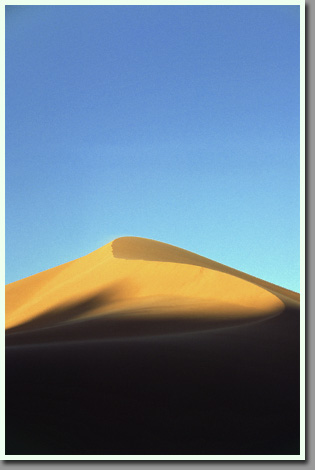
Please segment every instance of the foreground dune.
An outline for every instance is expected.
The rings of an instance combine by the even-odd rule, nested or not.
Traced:
[[[20,340],[21,335],[11,337],[16,333],[41,331],[41,337],[49,340],[74,339],[92,337],[104,337],[164,333],[205,329],[268,317],[280,313],[288,305],[299,305],[299,295],[182,249],[156,241],[133,237],[122,237],[112,242],[86,256],[13,283],[6,286],[6,326],[8,341]]]
[[[184,250],[155,241],[124,236],[84,257],[6,286],[6,454],[17,455],[209,455],[300,454],[299,310],[299,294],[287,290]]]

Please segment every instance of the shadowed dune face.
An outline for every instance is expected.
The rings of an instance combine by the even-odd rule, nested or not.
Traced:
[[[120,324],[129,334],[129,339],[110,341],[60,342],[54,343],[53,328],[29,331],[27,347],[8,347],[6,351],[6,453],[14,454],[130,455],[134,454],[173,455],[208,455],[299,454],[299,314],[291,309],[265,321],[234,327],[174,336],[164,334],[169,326],[158,322],[154,325],[156,334],[149,338],[132,337],[140,324]],[[74,322],[72,336],[76,337],[80,322]],[[101,328],[95,326],[93,333],[101,339]],[[8,345],[14,344],[12,334],[7,337]],[[86,322],[86,338],[90,335],[90,325]],[[186,331],[193,331],[194,323],[190,322]],[[63,329],[57,336],[62,337]]]
[[[71,340],[71,331],[76,339],[93,338],[105,338],[135,335],[162,334],[204,330],[264,319],[280,313],[287,305],[298,304],[296,294],[192,253],[160,242],[133,237],[123,237],[81,258],[6,286],[6,330],[9,343],[22,341],[22,334],[38,330],[42,336],[53,341]],[[52,330],[47,336],[48,329]]]
[[[6,286],[6,453],[12,455],[121,455],[144,454],[150,455],[297,454],[299,449],[299,303],[297,294],[186,251],[155,241],[129,237],[124,237],[78,259]]]

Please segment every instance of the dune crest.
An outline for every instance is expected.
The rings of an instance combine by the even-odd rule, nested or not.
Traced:
[[[25,333],[55,341],[72,339],[74,333],[76,339],[109,337],[202,330],[232,325],[277,315],[288,306],[299,306],[299,294],[272,284],[177,247],[152,240],[135,237],[121,237],[83,257],[10,284],[6,285],[6,329],[8,341],[19,338]]]

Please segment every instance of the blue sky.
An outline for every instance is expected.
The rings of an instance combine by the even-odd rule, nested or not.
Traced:
[[[87,254],[119,236],[132,235],[155,239],[184,248],[293,290],[299,291],[299,177],[299,6],[6,6],[6,284]]]

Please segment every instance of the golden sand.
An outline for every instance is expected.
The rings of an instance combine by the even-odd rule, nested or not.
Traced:
[[[182,249],[161,242],[135,237],[119,238],[86,256],[7,285],[6,290],[6,330],[30,328],[37,329],[94,318],[109,318],[113,322],[116,317],[120,321],[125,317],[150,318],[187,319],[202,318],[204,329],[217,324],[218,320],[226,323],[263,318],[278,314],[289,305],[299,305],[299,294],[293,292],[223,265]]]

